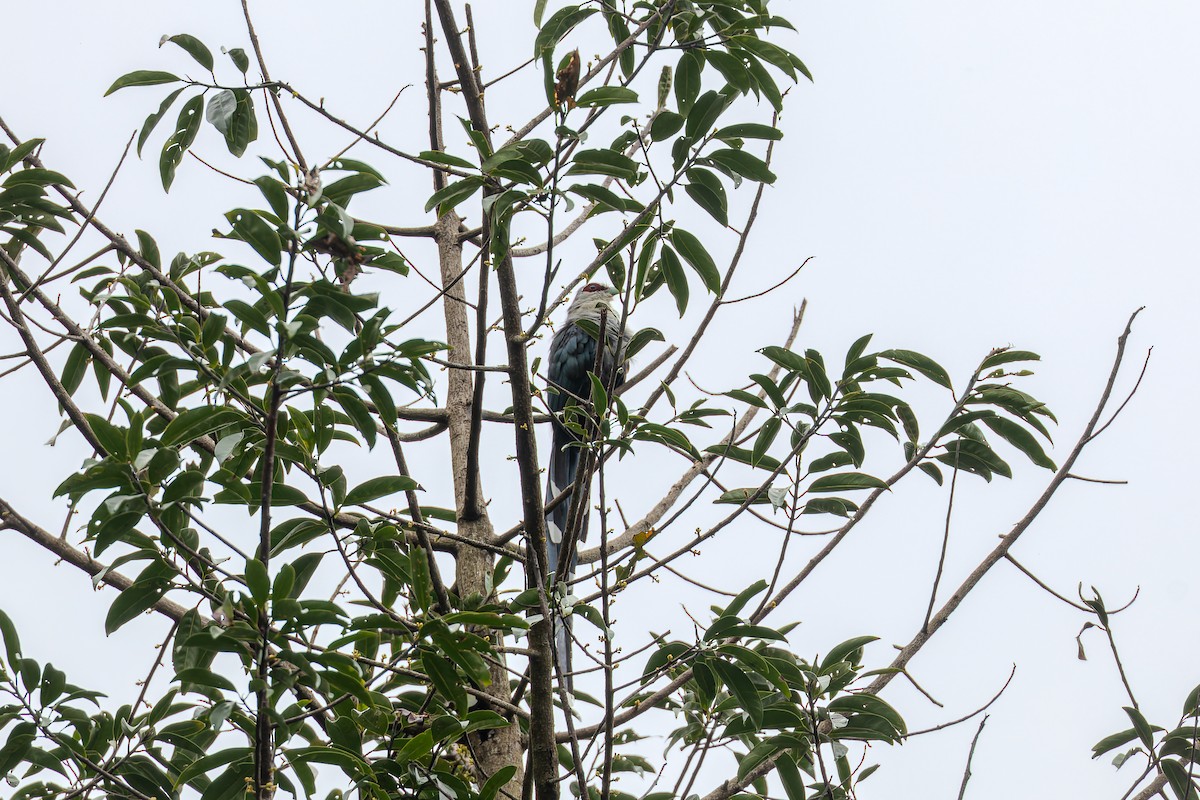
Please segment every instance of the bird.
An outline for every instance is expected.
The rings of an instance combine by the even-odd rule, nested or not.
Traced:
[[[614,305],[618,290],[606,284],[592,282],[580,288],[568,309],[566,320],[552,338],[548,356],[548,406],[553,416],[552,446],[549,457],[546,502],[550,501],[574,484],[581,460],[580,433],[564,423],[565,410],[591,397],[591,373],[595,373],[609,390],[619,387],[625,378],[629,337],[622,328],[622,320]],[[549,574],[562,573],[564,586],[572,580],[577,562],[577,542],[585,541],[588,524],[587,504],[583,504],[576,534],[566,538],[567,518],[573,501],[568,497],[548,513],[546,520],[547,537],[546,568]],[[554,621],[557,658],[568,686],[571,686],[571,653],[568,621],[556,616]],[[597,372],[597,337],[603,318],[605,344]],[[564,557],[568,560],[565,569],[560,562]],[[581,324],[591,322],[591,331]],[[589,487],[585,484],[583,490],[585,498]]]

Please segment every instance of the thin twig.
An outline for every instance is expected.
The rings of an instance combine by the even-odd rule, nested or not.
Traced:
[[[812,260],[813,256],[809,256],[791,273],[783,279],[767,289],[732,300],[721,300],[722,305],[730,305],[761,297],[771,293],[778,289],[790,281]]]
[[[968,714],[954,720],[925,729],[907,733],[905,737],[906,739],[946,729],[962,723],[985,711],[997,701],[1007,689],[1015,675],[1016,665],[1014,664],[1007,679],[1000,689],[987,703]]]
[[[1085,482],[1110,485],[1128,485],[1128,480],[1116,480],[1089,478],[1071,473],[1067,475],[1067,478]]]
[[[972,740],[964,773],[958,796],[958,800],[963,800],[966,790],[968,782],[972,774],[971,769],[971,765],[979,738],[987,721],[988,717],[986,714],[981,721],[979,726]]]
[[[309,170],[298,142],[295,137],[276,93],[266,89],[266,94],[270,96],[285,134],[291,145],[295,158],[295,162],[299,167],[302,174],[307,175]],[[268,71],[259,40],[251,19],[248,7],[248,0],[241,0],[242,9],[249,37],[254,51],[265,83],[270,83],[271,79]]]
[[[960,472],[958,462],[958,450],[956,449],[955,454],[944,525],[944,529],[939,558],[926,613],[921,629],[927,632],[930,618],[932,616],[937,596],[937,591],[942,577],[948,550],[948,546],[951,527],[951,520],[956,490],[957,477]]]

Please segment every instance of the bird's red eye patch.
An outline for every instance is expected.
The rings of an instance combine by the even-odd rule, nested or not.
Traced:
[[[598,283],[591,283],[583,287],[582,291],[591,293],[589,292],[603,291],[607,288],[605,285]]]

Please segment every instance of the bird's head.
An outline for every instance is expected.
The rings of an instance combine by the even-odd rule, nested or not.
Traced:
[[[579,289],[568,311],[569,319],[586,318],[598,318],[602,309],[607,309],[611,314],[615,297],[620,291],[606,284],[593,282],[587,284]]]

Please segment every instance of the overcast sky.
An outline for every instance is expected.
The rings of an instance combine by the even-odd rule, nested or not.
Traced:
[[[1061,420],[1054,456],[1060,463],[1090,414],[1110,366],[1116,339],[1132,310],[1142,305],[1120,391],[1126,393],[1148,348],[1155,348],[1147,377],[1122,419],[1088,450],[1077,471],[1090,477],[1129,480],[1123,487],[1068,483],[1013,552],[1018,559],[1063,594],[1094,584],[1114,606],[1142,587],[1139,601],[1113,622],[1129,677],[1151,722],[1172,726],[1187,692],[1200,681],[1194,469],[1197,317],[1200,200],[1199,5],[1186,2],[775,2],[800,32],[781,40],[803,58],[816,78],[788,95],[776,173],[734,294],[760,291],[812,255],[803,273],[766,304],[733,306],[720,318],[722,334],[689,369],[699,387],[730,389],[758,347],[778,342],[802,297],[809,301],[801,342],[837,360],[855,337],[874,331],[876,346],[917,349],[938,358],[961,382],[990,347],[1012,344],[1045,357],[1027,389],[1048,403]],[[956,718],[990,698],[1017,663],[1014,684],[994,707],[976,753],[968,798],[1120,797],[1134,773],[1089,758],[1092,743],[1129,725],[1120,706],[1129,704],[1100,634],[1085,633],[1088,661],[1078,661],[1075,637],[1085,619],[1002,563],[911,666],[923,686],[946,706],[936,709],[899,679],[884,694],[917,730]],[[45,137],[45,161],[96,198],[130,134],[166,92],[146,88],[100,97],[116,76],[137,68],[187,71],[185,55],[155,48],[161,34],[192,33],[214,48],[246,46],[237,2],[180,3],[60,1],[52,4],[8,4],[0,63],[0,116],[23,137]],[[783,608],[779,618],[804,621],[791,641],[804,654],[857,634],[880,635],[868,662],[882,666],[920,624],[941,537],[946,492],[915,476]],[[417,24],[392,3],[257,2],[256,22],[275,76],[357,119],[374,118],[404,84],[413,83],[380,131],[418,143],[424,132]],[[147,618],[104,640],[102,619],[113,594],[92,594],[88,580],[12,534],[0,535],[0,606],[17,620],[27,653],[119,698],[131,698],[162,626]],[[163,195],[154,158],[161,135],[148,144],[146,160],[127,163],[100,215],[115,229],[152,231],[166,253],[207,249],[226,209],[258,201],[188,160],[171,195]],[[46,448],[60,421],[52,398],[28,371],[0,383],[0,493],[49,529],[61,525],[63,506],[49,501],[51,489],[87,455],[77,440]],[[1013,456],[1016,481],[960,481],[943,598],[1026,510],[1049,476]],[[885,766],[863,785],[862,797],[955,797],[975,722],[870,753]],[[479,4],[484,69],[493,76],[527,58],[531,3]],[[739,589],[764,571],[754,552],[772,553],[777,541],[749,537],[711,545],[695,569],[727,588]],[[537,106],[541,81],[488,96],[493,122],[521,124]],[[618,608],[630,616],[647,603],[675,620],[685,602],[702,611],[711,600],[662,589],[623,597]],[[394,202],[420,207],[429,189],[423,175],[417,189],[394,184],[369,209],[383,220]],[[688,329],[665,297],[641,310],[639,320],[682,338]],[[304,117],[314,152],[334,153],[347,139]],[[221,166],[254,176],[256,166],[224,157],[208,130],[197,147]],[[491,514],[505,528],[516,506],[497,498]],[[396,163],[361,147],[353,153],[388,172]],[[716,237],[713,252],[729,253],[734,239]],[[2,331],[3,352],[17,349],[14,335]]]

